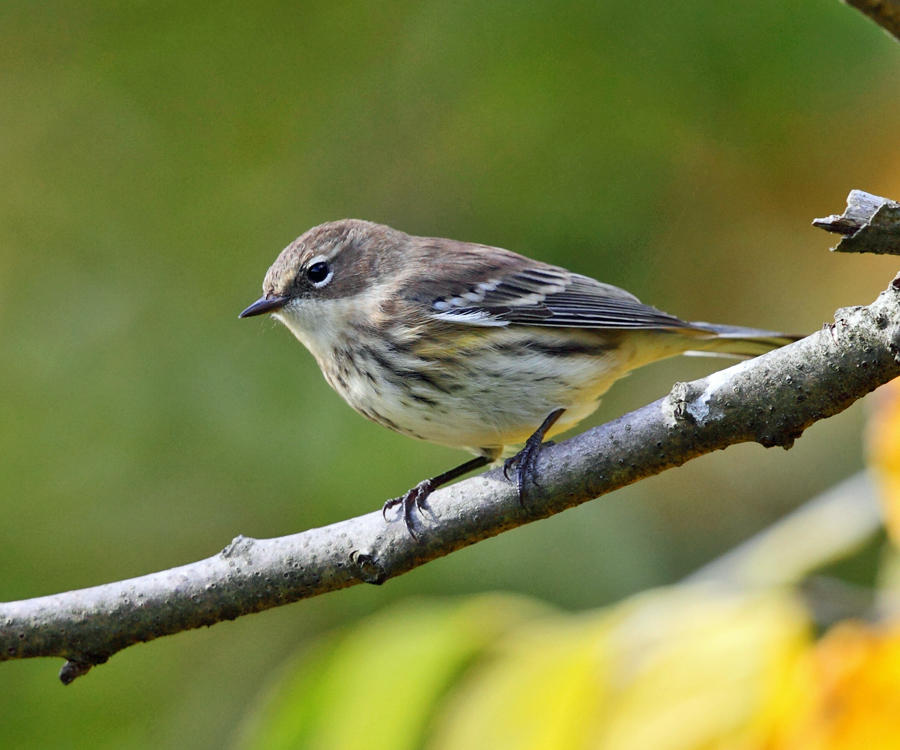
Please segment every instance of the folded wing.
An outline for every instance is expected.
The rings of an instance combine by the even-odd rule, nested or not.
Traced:
[[[433,317],[440,320],[485,326],[505,326],[513,324],[543,326],[624,329],[687,328],[691,326],[678,318],[644,304],[625,290],[553,266],[535,265],[517,269],[477,283],[464,291],[439,297],[432,301]]]

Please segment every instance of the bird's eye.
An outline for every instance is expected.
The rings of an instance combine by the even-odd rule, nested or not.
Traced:
[[[314,287],[319,288],[324,286],[330,281],[333,274],[330,265],[325,260],[319,260],[310,264],[307,269],[306,274],[308,280],[312,283]]]

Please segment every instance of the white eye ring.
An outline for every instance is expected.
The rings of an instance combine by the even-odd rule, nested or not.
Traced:
[[[326,256],[319,255],[313,258],[307,266],[306,271],[306,277],[315,289],[322,288],[329,284],[333,277],[333,269]]]

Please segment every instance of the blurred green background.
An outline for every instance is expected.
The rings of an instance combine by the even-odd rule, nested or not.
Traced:
[[[834,0],[726,5],[708,0],[677,3],[551,2],[67,3],[0,3],[0,507],[0,599],[13,600],[133,576],[212,555],[236,535],[278,536],[369,511],[421,479],[464,459],[462,454],[396,436],[354,414],[324,383],[311,357],[274,322],[237,320],[278,251],[310,225],[350,215],[412,231],[501,245],[629,288],[647,302],[684,317],[802,332],[819,328],[839,306],[870,302],[896,271],[893,259],[829,255],[830,237],[809,227],[811,218],[840,211],[851,187],[900,198],[900,151],[897,147],[899,47],[865,18]],[[0,664],[0,744],[4,747],[221,747],[272,672],[308,638],[410,596],[512,590],[570,609],[591,608],[683,576],[861,465],[863,405],[813,427],[790,452],[743,445],[443,559],[379,588],[361,587],[127,650],[65,690],[56,680],[57,660]],[[698,377],[717,367],[716,360],[681,359],[646,368],[613,388],[593,422],[597,424],[662,395],[674,381]]]

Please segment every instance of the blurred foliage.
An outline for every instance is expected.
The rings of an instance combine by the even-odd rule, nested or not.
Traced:
[[[448,750],[479,747],[515,750],[645,749],[674,750],[769,747],[788,706],[800,696],[813,703],[803,691],[811,686],[802,662],[809,647],[809,630],[802,607],[788,593],[726,594],[702,585],[647,592],[608,610],[575,614],[543,614],[489,635],[476,625],[489,606],[498,620],[508,622],[510,609],[518,615],[523,603],[498,597],[455,604],[423,604],[411,613],[404,606],[362,622],[338,643],[318,647],[302,668],[272,687],[275,698],[258,709],[239,747],[347,750],[364,746],[370,750],[416,748]],[[471,650],[476,657],[467,670],[457,672],[435,701],[421,701],[434,691],[416,690],[416,700],[408,700],[408,691],[445,673],[432,665],[457,658],[460,650]],[[416,626],[429,625],[435,633],[444,633],[455,623],[453,640],[432,638],[427,655],[418,649],[423,637]],[[398,739],[397,730],[414,724],[418,733]],[[464,617],[472,623],[467,638],[457,625]],[[334,700],[333,684],[345,687]],[[377,663],[388,657],[394,657],[387,668]],[[439,614],[438,623],[425,622]]]
[[[881,486],[886,528],[895,544],[900,542],[900,446],[900,386],[900,382],[894,381],[880,389],[874,395],[875,406],[872,410],[872,417],[868,423],[868,455],[869,463],[877,474]]]
[[[858,748],[873,750],[892,750],[900,745],[900,727],[896,720],[900,707],[900,626],[894,621],[878,628],[852,622],[839,624],[811,649],[800,665],[801,681],[795,684],[789,702],[781,707],[783,712],[778,740],[772,747],[778,750],[851,750]]]
[[[247,746],[276,749],[297,747],[344,748],[420,748],[422,734],[426,730],[433,705],[438,701],[474,658],[498,640],[503,640],[514,626],[535,616],[543,609],[530,601],[504,596],[486,596],[456,603],[408,601],[383,614],[376,615],[342,636],[334,637],[288,663],[283,676],[271,689],[271,699],[264,708],[250,715],[243,733]]]
[[[398,607],[359,623],[350,633],[319,645],[270,686],[267,699],[250,714],[237,746],[245,750],[282,748],[342,750],[363,747],[373,750],[493,748],[500,750],[644,750],[837,750],[861,748],[888,750],[900,746],[900,627],[894,622],[875,627],[852,621],[838,623],[817,642],[801,599],[788,590],[728,592],[717,586],[694,584],[647,592],[602,611],[574,614],[544,613],[522,618],[523,602],[498,596],[448,604],[432,602]],[[483,628],[487,612],[493,613],[493,628]],[[472,659],[465,669],[459,668],[461,653]]]
[[[462,456],[391,434],[353,414],[324,384],[311,358],[276,325],[237,319],[278,250],[310,225],[347,215],[383,221],[405,230],[499,244],[625,286],[652,304],[690,318],[800,331],[818,328],[837,306],[870,301],[895,271],[891,259],[828,256],[828,238],[808,228],[810,219],[839,209],[852,186],[896,198],[900,193],[900,153],[896,148],[898,47],[862,16],[833,0],[727,6],[716,3],[499,2],[121,3],[6,0],[0,7],[0,362],[1,599],[17,599],[126,577],[207,556],[238,534],[274,536],[360,514]],[[412,595],[514,591],[571,609],[590,609],[677,579],[860,466],[862,411],[858,408],[811,429],[790,453],[739,447],[460,553],[380,588],[366,587],[129,650],[66,690],[54,684],[50,662],[3,664],[0,673],[4,710],[0,743],[10,747],[220,747],[240,721],[249,699],[299,643]],[[608,419],[662,394],[672,382],[699,376],[719,364],[693,360],[664,363],[636,374],[611,391],[595,421]]]

